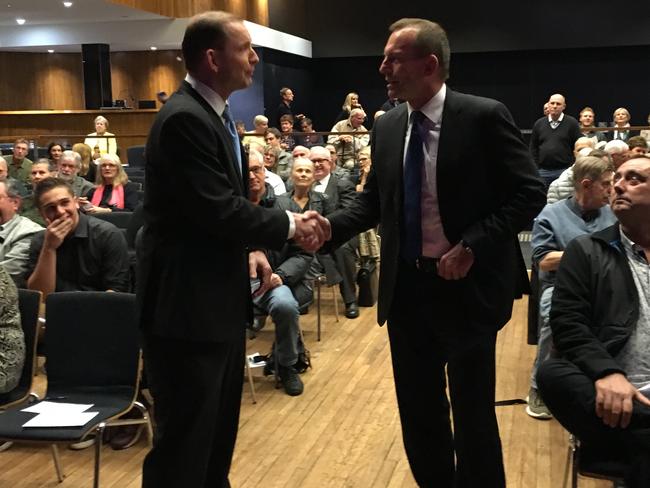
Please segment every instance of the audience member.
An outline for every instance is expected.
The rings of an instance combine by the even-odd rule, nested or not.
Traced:
[[[265,133],[268,128],[268,118],[263,115],[256,115],[253,120],[254,126],[254,131],[246,134],[245,135],[241,143],[246,147],[253,143],[257,144],[259,147],[263,149],[265,145],[264,137]]]
[[[31,243],[27,273],[27,284],[29,288],[41,291],[44,297],[55,291],[118,291],[125,292],[129,290],[129,261],[126,241],[122,232],[110,223],[85,215],[79,211],[77,201],[68,182],[58,178],[47,178],[39,183],[34,190],[35,203],[47,225],[46,229],[34,235]]]
[[[639,135],[636,131],[629,131],[630,124],[629,122],[631,117],[629,111],[623,107],[614,110],[612,127],[614,130],[607,132],[607,141],[616,140],[627,142],[631,136]]]
[[[328,143],[332,144],[336,147],[339,161],[342,166],[349,170],[354,169],[358,151],[362,148],[368,146],[369,142],[369,135],[367,130],[363,125],[366,115],[362,109],[355,108],[351,110],[351,114],[348,119],[338,122],[332,127],[331,132],[358,132],[359,135],[346,134],[342,135],[331,134],[328,138]]]
[[[249,161],[249,165],[258,163],[264,167],[265,182],[269,184],[273,189],[274,195],[280,195],[286,193],[286,188],[282,179],[274,172],[266,167],[265,156],[255,149],[250,149],[248,156]],[[276,149],[269,148],[272,153]]]
[[[579,119],[580,129],[583,136],[589,138],[593,140],[595,144],[599,142],[606,141],[606,136],[604,131],[594,131],[595,111],[590,107],[585,107],[580,111],[579,115]]]
[[[404,102],[398,99],[389,97],[382,105],[379,110],[386,112],[394,108],[400,104]]]
[[[574,190],[573,179],[573,165],[572,165],[561,173],[559,177],[550,184],[547,191],[547,204],[554,203],[567,197],[573,194]],[[576,160],[581,155],[585,156],[589,155],[592,150],[594,150],[595,144],[594,140],[586,136],[582,136],[575,141],[573,154]],[[585,154],[580,152],[584,150]]]
[[[627,143],[619,139],[614,139],[607,142],[603,150],[608,153],[612,158],[615,168],[618,168],[624,161],[628,159],[629,145],[628,147]]]
[[[58,166],[58,161],[62,154],[64,150],[63,144],[55,141],[51,141],[47,147],[47,151],[50,163],[50,167],[49,168],[50,172],[56,172],[57,164]]]
[[[537,353],[532,370],[531,383],[526,411],[532,417],[540,419],[550,419],[551,415],[538,391],[536,376],[540,364],[548,358],[552,349],[551,331],[549,325],[549,315],[555,275],[564,251],[571,240],[580,235],[593,233],[612,225],[617,221],[608,205],[611,192],[614,167],[612,163],[602,158],[588,156],[578,159],[573,167],[575,195],[545,207],[535,220],[532,233],[533,259],[537,264],[539,270],[540,290]]]
[[[648,145],[647,141],[644,137],[640,136],[633,136],[629,138],[627,142],[628,146],[628,150],[631,156],[640,155],[645,155],[648,151]]]
[[[47,226],[36,206],[33,197],[33,189],[43,180],[52,176],[50,169],[50,160],[46,158],[41,158],[32,164],[30,177],[31,181],[32,192],[23,198],[19,213],[23,216],[31,220],[41,226]]]
[[[275,325],[275,336],[277,360],[279,367],[278,374],[286,393],[292,397],[303,393],[304,387],[298,372],[295,368],[301,348],[299,323],[299,306],[308,302],[311,298],[309,294],[302,293],[306,301],[300,304],[294,294],[294,288],[305,287],[304,281],[314,256],[304,251],[290,239],[279,251],[265,250],[273,272],[271,279],[271,289],[262,295],[253,299],[254,307],[263,313],[270,315]],[[264,175],[265,169],[260,158],[249,159],[249,201],[267,207],[275,207],[275,198],[272,187],[266,183]]]
[[[25,359],[25,343],[18,303],[18,293],[15,285],[4,267],[0,264],[0,394],[8,393],[18,385],[22,372]]]
[[[328,144],[324,146],[330,154],[331,169],[331,173],[339,178],[349,179],[350,181],[354,181],[353,174],[353,169],[349,170],[343,167],[338,164],[338,157],[336,149],[333,144]]]
[[[370,229],[359,234],[359,253],[362,263],[365,260],[377,261],[380,256],[380,249],[377,234],[375,229]],[[360,176],[356,185],[356,192],[363,192],[372,165],[371,152],[370,145],[360,150],[359,155]]]
[[[304,117],[300,122],[300,127],[302,132],[307,134],[299,137],[300,144],[308,148],[318,145],[323,145],[324,141],[323,136],[319,134],[315,134],[315,130],[313,128],[313,123],[310,118]]]
[[[107,131],[109,124],[108,120],[101,115],[94,118],[95,132],[89,134],[84,141],[84,143],[91,147],[95,153],[99,150],[100,155],[110,154],[117,155],[118,146],[114,134]]]
[[[164,105],[167,101],[169,99],[169,95],[164,91],[161,91],[156,94],[156,98],[161,105]]]
[[[0,181],[0,264],[20,288],[25,286],[25,275],[28,260],[30,243],[34,234],[44,228],[31,220],[18,214],[21,203],[21,196],[16,187],[16,181],[12,182]]]
[[[81,168],[78,174],[92,184],[96,181],[97,166],[92,158],[92,148],[86,144],[82,143],[77,143],[72,146],[72,150],[80,155],[81,159]]]
[[[99,163],[100,170],[96,179],[97,187],[89,191],[86,198],[81,198],[79,201],[85,213],[101,213],[117,211],[128,211],[132,212],[138,204],[138,195],[136,185],[128,181],[128,177],[121,164],[119,157],[112,154],[105,154],[100,158]]]
[[[277,110],[278,126],[281,126],[281,118],[285,115],[290,115],[294,121],[294,119],[299,121],[305,116],[302,114],[294,115],[291,106],[293,102],[294,98],[294,94],[292,90],[288,87],[284,87],[280,90],[281,102]]]
[[[292,116],[288,115],[283,115],[280,119],[280,127],[281,133],[280,144],[283,149],[288,152],[292,151],[296,144],[296,142],[292,134],[294,125],[294,120]]]
[[[650,159],[645,155],[623,162],[614,175],[614,193],[611,206],[620,223],[594,234],[579,237],[571,242],[565,251],[556,276],[550,319],[554,347],[561,357],[548,359],[540,368],[537,377],[540,392],[552,413],[564,427],[584,442],[600,448],[606,455],[624,459],[629,466],[625,474],[625,485],[629,488],[647,488],[650,484],[650,429],[650,401],[648,397],[650,370],[648,363],[648,339],[650,335],[650,288],[648,278],[650,271]]]
[[[560,94],[554,94],[549,98],[548,105],[549,114],[537,120],[533,126],[530,144],[530,148],[540,176],[544,180],[547,190],[551,183],[567,168],[573,164],[574,160],[572,149],[575,142],[581,136],[580,127],[576,119],[563,112],[566,107],[565,98]]]
[[[241,120],[237,120],[233,123],[235,123],[235,128],[238,136],[242,141],[246,133],[246,128],[245,123]]]
[[[281,135],[278,129],[274,128],[270,128],[266,130],[264,138],[267,145],[278,150],[273,152],[275,155],[275,166],[270,170],[275,172],[277,174],[286,182],[289,177],[291,170],[292,159],[291,154],[283,150],[280,144]],[[270,163],[266,158],[268,153],[270,159],[270,153],[265,150],[265,165],[268,169]]]
[[[313,190],[327,195],[334,209],[349,208],[356,203],[356,193],[354,184],[345,179],[340,179],[331,173],[331,158],[328,150],[320,146],[316,146],[311,149],[309,158],[314,164],[314,175],[315,183]],[[343,279],[340,285],[340,290],[346,309],[345,314],[347,318],[357,318],[359,314],[356,296],[356,261],[358,245],[358,237],[355,236],[335,251],[333,255],[337,268]]]
[[[32,161],[26,157],[29,150],[29,144],[27,140],[23,138],[19,138],[14,142],[11,155],[4,156],[4,158],[7,163],[9,171],[9,177],[14,178],[25,184],[28,184],[31,170]]]
[[[74,151],[66,150],[62,154],[57,163],[57,172],[56,176],[68,182],[73,190],[75,197],[83,197],[87,195],[89,191],[95,188],[93,184],[78,175],[81,168],[81,156]]]
[[[26,186],[20,181],[14,178],[8,176],[9,174],[9,167],[5,159],[0,155],[0,182],[6,182],[13,183],[20,196],[26,196],[28,193]]]
[[[296,145],[292,151],[291,155],[294,160],[299,157],[308,158],[311,150],[306,147],[301,145]]]
[[[335,124],[340,121],[345,120],[349,118],[353,109],[357,108],[363,110],[363,108],[359,101],[359,96],[356,92],[351,92],[347,94],[343,104],[341,112],[337,116],[335,120]]]

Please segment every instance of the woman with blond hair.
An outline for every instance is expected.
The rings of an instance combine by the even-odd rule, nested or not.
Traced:
[[[613,130],[607,132],[607,141],[616,140],[620,140],[627,142],[629,138],[638,135],[638,131],[629,131],[630,124],[629,122],[631,118],[629,111],[625,107],[620,107],[613,112],[613,124],[612,126]]]
[[[89,191],[86,198],[80,198],[79,201],[84,211],[89,214],[116,211],[133,211],[137,205],[138,201],[137,187],[135,184],[128,182],[128,176],[124,171],[118,156],[111,154],[106,154],[99,159],[99,170],[96,181],[97,187]]]
[[[78,174],[80,176],[92,183],[95,183],[97,172],[97,167],[92,158],[92,149],[89,145],[82,143],[73,144],[72,151],[77,152],[81,157],[81,169]]]
[[[111,154],[117,155],[117,144],[116,139],[113,134],[107,131],[109,124],[108,120],[101,115],[94,118],[95,132],[89,134],[83,142],[92,148],[94,152],[97,149],[100,155]]]

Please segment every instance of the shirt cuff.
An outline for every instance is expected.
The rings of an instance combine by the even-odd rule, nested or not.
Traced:
[[[289,219],[289,227],[287,239],[290,239],[294,237],[296,229],[295,220],[293,213],[286,209],[286,213]]]

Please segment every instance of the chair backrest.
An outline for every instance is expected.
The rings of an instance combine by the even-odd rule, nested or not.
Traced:
[[[109,222],[116,226],[117,228],[125,230],[129,228],[129,226],[133,213],[134,212],[122,211],[117,212],[110,212],[93,214],[93,217]]]
[[[127,156],[129,167],[145,167],[145,161],[144,154],[145,148],[144,144],[139,146],[132,146],[127,149]]]
[[[105,292],[61,292],[48,295],[46,302],[46,348],[48,383],[48,396],[60,388],[122,386],[136,385],[139,357],[139,332],[135,298],[135,294]]]
[[[126,233],[127,244],[130,249],[135,249],[135,243],[137,234],[139,230],[144,224],[144,215],[143,204],[139,203],[134,210],[128,225]]]
[[[34,372],[36,364],[36,358],[38,335],[38,326],[39,310],[41,299],[41,292],[24,289],[18,289],[19,309],[21,317],[21,322],[25,343],[25,360],[21,376],[18,384],[16,388],[9,392],[0,396],[0,406],[4,407],[10,404],[19,403],[27,398],[31,390]]]

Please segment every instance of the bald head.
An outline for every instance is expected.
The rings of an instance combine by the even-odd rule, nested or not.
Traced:
[[[563,95],[559,94],[554,94],[550,96],[548,103],[548,107],[549,115],[554,119],[552,120],[557,120],[563,112],[566,107],[565,99]]]

